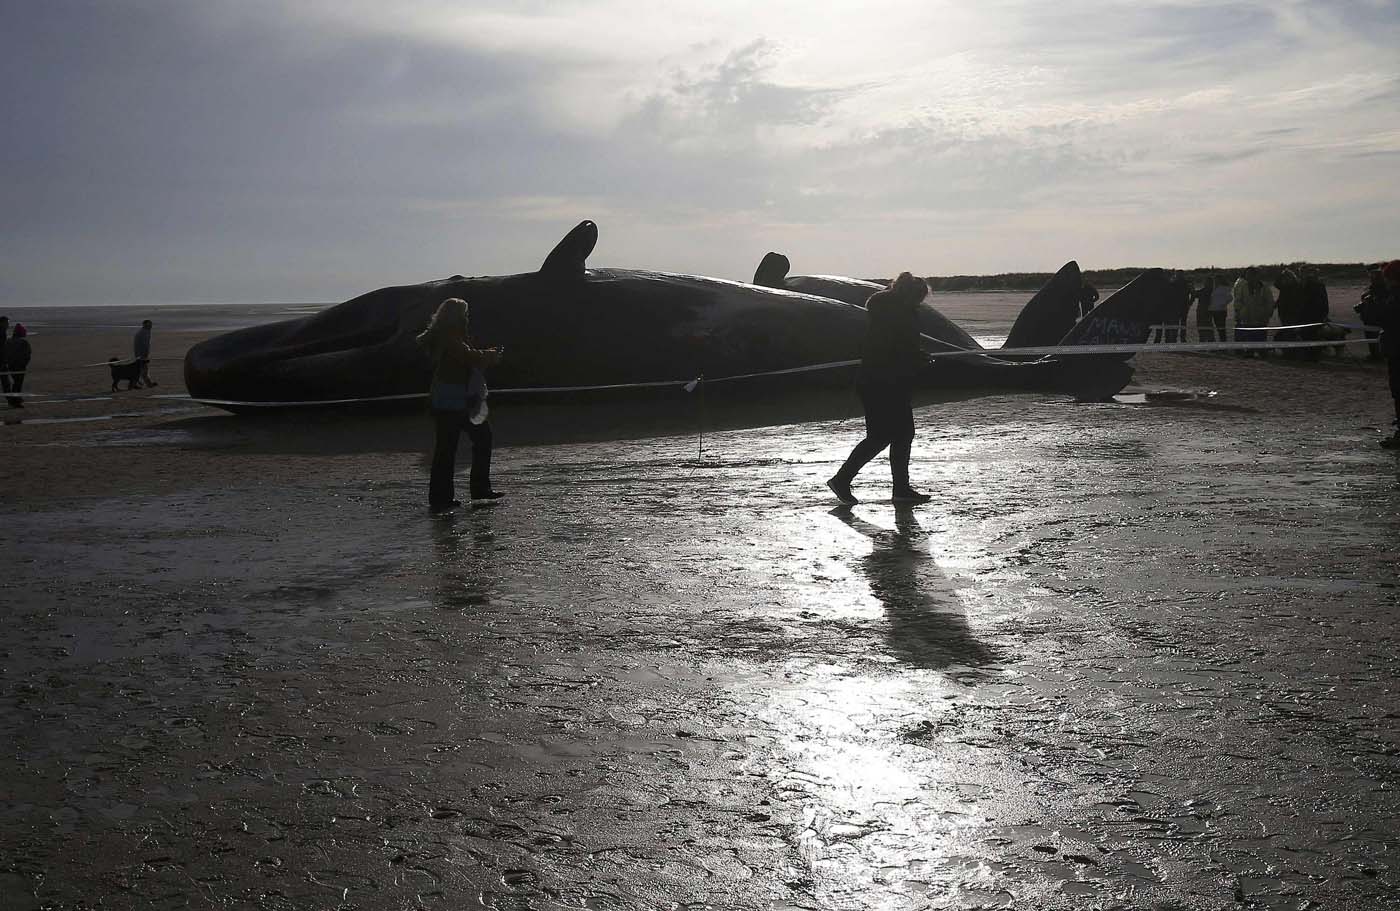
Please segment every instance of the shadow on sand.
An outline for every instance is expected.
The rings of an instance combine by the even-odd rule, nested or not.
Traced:
[[[856,517],[848,506],[832,509],[831,514],[872,541],[873,549],[855,565],[884,609],[888,624],[885,632],[889,653],[914,667],[939,670],[960,665],[975,669],[999,661],[997,653],[972,633],[951,582],[942,574],[927,548],[927,535],[910,507],[895,505],[895,529],[886,529]]]

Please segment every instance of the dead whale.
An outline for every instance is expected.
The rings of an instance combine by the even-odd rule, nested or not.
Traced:
[[[858,360],[866,322],[863,309],[834,298],[699,276],[639,270],[591,268],[586,263],[599,237],[595,223],[586,220],[567,233],[536,272],[503,276],[461,277],[379,289],[306,317],[233,331],[194,345],[185,358],[185,382],[191,398],[234,411],[403,400],[422,406],[432,369],[415,340],[439,302],[450,296],[470,301],[472,334],[480,345],[504,345],[506,358],[492,372],[492,387],[499,392],[578,394],[601,389],[679,391],[680,384],[694,377],[752,387],[771,381],[808,386],[849,382],[850,362]],[[939,387],[1063,388],[1064,368],[1050,361],[994,366],[972,358],[931,364],[925,381]],[[924,338],[924,349],[933,354],[959,342],[960,335]]]
[[[1078,318],[1078,305],[1082,276],[1077,262],[1068,262],[1031,299],[1019,315],[1003,347],[1045,346],[1057,344],[1070,332]],[[787,256],[770,251],[761,261],[754,275],[754,284],[831,298],[864,307],[867,297],[886,286],[875,282],[842,276],[822,275],[789,275],[790,263]],[[967,332],[936,309],[930,296],[920,303],[919,326],[922,334],[939,342],[949,350],[981,349],[981,345]]]

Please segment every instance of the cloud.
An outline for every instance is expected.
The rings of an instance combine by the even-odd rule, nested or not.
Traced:
[[[1298,201],[1298,231],[1272,227],[1289,188],[1321,185],[1332,198],[1400,203],[1388,173],[1398,141],[1384,120],[1400,90],[1400,11],[1388,2],[1040,0],[796,3],[717,0],[687,6],[620,0],[406,0],[388,7],[376,0],[129,0],[121,5],[55,0],[5,5],[0,15],[0,111],[12,140],[0,145],[0,201],[15,227],[0,259],[13,296],[112,299],[343,297],[369,286],[455,273],[530,269],[575,219],[602,221],[599,255],[614,263],[745,276],[756,252],[781,244],[816,270],[959,272],[1053,266],[1063,253],[1093,263],[1176,261],[1203,249],[1233,260],[1384,256],[1374,215],[1349,223],[1345,207]]]

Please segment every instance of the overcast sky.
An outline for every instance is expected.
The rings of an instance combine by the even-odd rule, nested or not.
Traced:
[[[602,0],[0,0],[0,214],[0,302],[340,300],[379,286],[448,276],[531,271],[575,222],[591,217],[601,229],[592,265],[688,271],[746,280],[766,250],[787,252],[796,271],[881,276],[1053,269],[1073,257],[1087,268],[1293,260],[1354,261],[1400,256],[1400,1],[1388,0],[1157,2],[1150,0],[863,0],[859,2]]]

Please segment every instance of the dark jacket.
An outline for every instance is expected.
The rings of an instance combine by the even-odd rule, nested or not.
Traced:
[[[1326,322],[1330,315],[1330,304],[1326,287],[1319,277],[1314,275],[1309,275],[1303,279],[1303,310],[1302,315],[1304,322]]]
[[[888,289],[871,295],[866,304],[868,319],[863,351],[861,374],[862,380],[868,383],[911,385],[926,361],[921,352],[917,319],[917,302]]]
[[[465,342],[452,342],[448,341],[435,345],[428,351],[434,366],[432,382],[444,384],[468,384],[473,370],[483,368],[499,363],[500,358],[496,351],[470,348]]]
[[[27,338],[21,337],[12,337],[4,343],[4,359],[9,369],[16,372],[26,370],[31,357],[31,347]]]
[[[1274,286],[1277,290],[1277,313],[1281,325],[1294,325],[1304,321],[1304,298],[1302,286],[1297,279],[1286,273],[1281,273],[1279,277],[1275,279]]]

